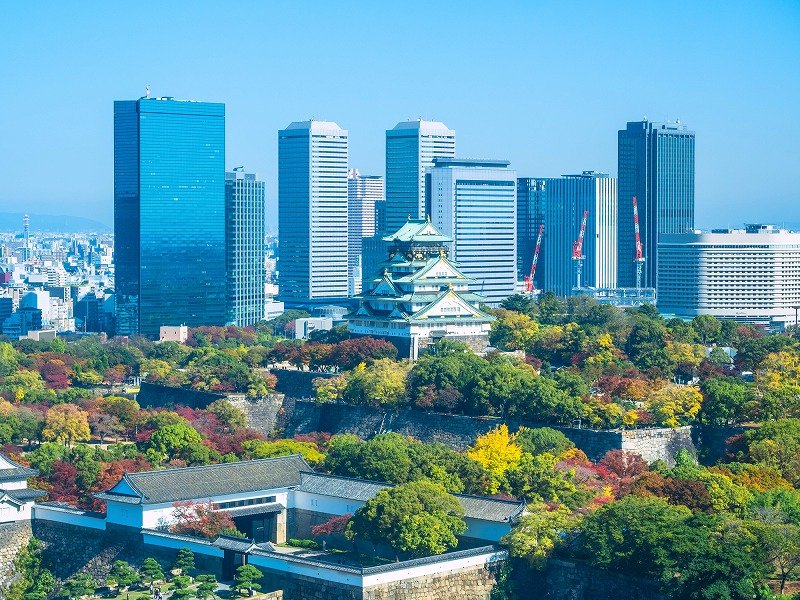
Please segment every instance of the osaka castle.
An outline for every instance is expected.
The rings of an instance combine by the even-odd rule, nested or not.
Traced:
[[[354,336],[370,336],[384,338],[393,343],[399,350],[398,357],[415,360],[426,347],[443,338],[463,342],[478,353],[489,346],[488,335],[494,317],[482,311],[478,306],[484,297],[469,291],[469,286],[474,280],[463,273],[455,262],[448,259],[449,245],[453,239],[442,234],[427,220],[413,220],[409,219],[399,231],[382,239],[389,244],[388,258],[380,264],[379,270],[365,282],[363,293],[356,297],[360,303],[358,309],[346,316],[349,330]]]

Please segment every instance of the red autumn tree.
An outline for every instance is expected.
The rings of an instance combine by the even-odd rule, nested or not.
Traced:
[[[347,513],[340,516],[334,516],[324,523],[311,528],[312,539],[336,533],[343,533],[347,523],[354,515]]]
[[[200,502],[188,501],[184,502],[178,501],[173,504],[174,509],[173,516],[174,521],[170,528],[171,532],[181,534],[214,539],[225,529],[234,529],[235,525],[229,513],[219,510],[218,505],[212,502]]]

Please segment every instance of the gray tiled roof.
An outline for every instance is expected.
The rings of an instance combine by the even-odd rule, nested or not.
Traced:
[[[376,482],[360,479],[304,472],[301,475],[301,484],[295,490],[321,495],[356,500],[364,502],[374,497],[380,490],[393,487],[391,484]],[[461,504],[465,513],[464,517],[497,522],[512,522],[521,515],[525,507],[524,502],[458,494],[454,494]]]
[[[363,501],[371,500],[380,490],[392,487],[390,484],[340,476],[328,475],[306,472],[302,472],[301,477],[301,483],[295,490],[327,496]]]
[[[214,546],[222,549],[245,553],[254,548],[255,546],[254,540],[246,538],[239,538],[231,536],[219,535],[212,544]]]
[[[139,503],[144,504],[165,503],[195,499],[217,498],[222,496],[294,486],[300,484],[300,472],[310,470],[309,466],[300,455],[280,457],[231,463],[125,474],[122,478],[138,493]],[[136,502],[135,497],[116,493],[112,490],[94,496],[100,499],[128,502],[132,499]]]
[[[285,509],[284,505],[277,502],[269,503],[255,505],[223,509],[221,510],[227,513],[234,517],[238,517],[250,515],[269,514],[281,512]]]
[[[526,505],[523,501],[504,500],[486,497],[455,494],[464,509],[466,517],[483,520],[505,522],[513,522],[521,515]]]
[[[25,488],[23,489],[18,489],[8,490],[0,489],[0,495],[1,497],[4,493],[11,497],[23,502],[35,499],[41,497],[48,495],[46,491],[30,488]]]
[[[25,467],[11,460],[0,453],[0,481],[4,481],[25,479],[29,477],[33,477],[39,474],[38,470]]]

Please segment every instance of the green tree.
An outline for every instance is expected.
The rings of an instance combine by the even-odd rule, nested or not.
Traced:
[[[240,409],[234,406],[227,400],[223,399],[219,399],[210,404],[206,409],[206,411],[216,416],[228,432],[234,432],[247,426],[246,418],[244,412]]]
[[[87,574],[77,574],[65,581],[61,590],[61,596],[77,600],[84,596],[89,596],[94,594],[97,588],[97,583],[91,575]]]
[[[753,462],[778,470],[786,480],[796,487],[800,486],[800,419],[791,418],[764,422],[760,427],[747,431],[744,436],[747,447],[747,454]]]
[[[178,569],[185,574],[190,572],[195,566],[194,553],[188,548],[181,548],[178,552],[173,567],[174,569]]]
[[[563,506],[552,508],[545,504],[528,505],[527,512],[513,528],[511,532],[502,538],[501,543],[508,545],[512,556],[526,558],[531,566],[537,569],[544,568],[549,557],[556,548],[569,542],[572,538],[580,523],[580,515],[572,512]]]
[[[163,570],[159,562],[150,556],[143,561],[140,571],[146,583],[150,583],[154,581],[163,580],[164,576]]]
[[[561,432],[548,427],[534,428],[521,427],[517,435],[517,443],[522,447],[523,451],[535,455],[547,452],[557,456],[570,449],[575,447],[575,444],[571,441]]]
[[[126,562],[121,560],[117,560],[113,564],[107,579],[107,585],[111,581],[116,582],[122,589],[140,581],[141,579],[135,569]]]
[[[407,361],[400,361],[396,362],[387,358],[377,360],[372,364],[368,366],[360,364],[349,374],[347,386],[343,395],[345,400],[354,404],[369,404],[381,406],[393,406],[400,405],[405,400],[406,382],[411,367]]]
[[[215,598],[215,593],[218,587],[218,583],[215,576],[212,574],[202,574],[195,577],[195,582],[198,584],[197,589],[197,597],[202,600],[209,597]]]
[[[234,588],[241,593],[248,595],[254,590],[258,590],[261,589],[261,585],[255,582],[263,577],[263,573],[252,565],[249,564],[240,566],[236,569],[235,582]]]
[[[502,301],[500,307],[505,310],[512,311],[531,316],[536,312],[536,306],[529,295],[513,294]]]
[[[389,544],[397,554],[405,552],[413,556],[439,554],[458,545],[456,536],[467,530],[463,518],[463,509],[457,499],[447,493],[442,486],[425,480],[421,480],[383,490],[359,508],[348,523],[345,533],[347,538],[368,540],[377,545],[383,543]]]
[[[704,381],[701,385],[701,389],[703,396],[702,406],[700,415],[703,422],[718,425],[741,422],[747,420],[754,409],[753,402],[753,395],[750,387],[739,378],[729,377],[715,377]]]
[[[183,448],[191,444],[199,444],[202,440],[200,434],[193,428],[187,425],[181,424],[168,425],[157,431],[151,437],[150,444],[153,449],[172,458]]]
[[[706,346],[717,343],[719,339],[721,331],[721,323],[716,317],[709,315],[697,315],[692,321],[692,325],[699,337],[702,344]]]

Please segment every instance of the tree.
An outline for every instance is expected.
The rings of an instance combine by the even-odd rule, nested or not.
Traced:
[[[47,411],[45,425],[42,434],[45,440],[54,440],[67,446],[71,446],[72,441],[90,440],[90,430],[88,422],[88,414],[73,404],[55,405]]]
[[[562,506],[552,508],[548,505],[542,503],[528,506],[526,513],[514,527],[511,532],[502,538],[501,543],[509,546],[511,556],[526,558],[531,566],[537,569],[541,569],[545,567],[547,559],[557,547],[568,543],[579,525],[581,519],[580,515]]]
[[[721,322],[715,317],[711,315],[697,315],[692,321],[692,326],[697,333],[703,345],[707,346],[718,342],[721,331]]]
[[[313,538],[316,538],[331,535],[335,533],[343,534],[346,528],[347,523],[353,515],[349,513],[332,517],[326,522],[311,528],[311,534]]]
[[[314,467],[324,461],[325,457],[322,453],[317,450],[316,445],[312,442],[302,442],[286,439],[280,439],[273,442],[257,440],[252,440],[242,443],[242,447],[252,459],[259,459],[301,454],[306,461]]]
[[[531,315],[535,312],[536,306],[529,295],[517,294],[513,294],[502,301],[500,307],[505,310],[512,311],[524,314]]]
[[[669,385],[651,393],[647,398],[647,408],[653,414],[656,424],[674,428],[691,423],[700,411],[702,400],[702,396],[698,390],[691,386]]]
[[[164,575],[163,570],[160,564],[154,558],[148,557],[143,562],[140,571],[146,583],[150,583],[155,581],[164,580]]]
[[[150,439],[151,447],[156,451],[166,455],[172,458],[183,448],[191,444],[199,444],[202,440],[200,434],[193,428],[187,425],[181,424],[176,424],[172,425],[168,425],[155,432]]]
[[[119,396],[108,396],[101,401],[100,405],[102,411],[109,415],[116,417],[127,430],[131,430],[137,423],[140,411],[140,405],[134,400]]]
[[[170,532],[214,539],[224,530],[236,527],[229,513],[219,510],[216,504],[209,502],[179,501],[173,504],[173,523],[170,527]]]
[[[173,568],[179,570],[184,574],[188,573],[195,568],[194,553],[188,548],[181,548],[177,553]]]
[[[194,592],[189,589],[192,580],[190,576],[186,575],[180,575],[173,578],[171,588],[173,591],[172,598],[179,600],[186,600],[194,596]]]
[[[107,579],[107,585],[111,581],[116,582],[122,589],[140,581],[141,579],[135,569],[126,562],[121,560],[117,560],[113,564]]]
[[[500,349],[505,351],[528,350],[537,339],[539,330],[539,325],[529,315],[501,310],[495,311],[497,319],[491,324],[490,343]]]
[[[377,495],[356,511],[346,528],[345,534],[347,538],[368,540],[377,545],[383,543],[389,544],[398,556],[401,551],[414,556],[440,554],[457,545],[457,536],[467,530],[463,518],[463,509],[456,498],[448,494],[442,486],[425,480],[420,480],[380,491]]]
[[[703,401],[700,415],[703,422],[718,425],[741,422],[747,420],[754,409],[752,392],[749,386],[738,378],[730,377],[716,377],[706,380],[700,385],[703,396]]]
[[[400,405],[405,398],[406,386],[406,381],[411,368],[410,364],[405,360],[397,362],[387,358],[377,360],[368,367],[362,362],[349,374],[347,387],[344,392],[344,400],[354,404],[370,404],[380,406],[393,406]]]
[[[481,464],[491,477],[489,492],[493,494],[497,492],[504,481],[506,471],[518,464],[522,456],[522,449],[517,442],[517,434],[509,434],[507,425],[503,424],[496,428],[477,438],[474,445],[467,452],[468,456],[473,460]]]
[[[77,600],[84,596],[93,595],[97,588],[97,583],[91,575],[87,574],[77,574],[65,581],[62,587],[61,596]]]
[[[783,594],[787,580],[796,578],[800,571],[800,527],[789,523],[781,522],[782,515],[773,513],[767,522],[757,523],[754,528],[754,532],[766,554],[769,561],[774,567],[780,581],[780,593]]]
[[[785,351],[768,354],[760,364],[755,374],[756,388],[760,396],[761,404],[761,412],[760,416],[762,420],[786,418],[791,417],[800,417],[800,354]]]
[[[800,486],[800,419],[778,419],[780,420],[764,422],[759,428],[748,430],[744,436],[747,447],[747,454],[752,462],[776,469],[781,473],[784,478],[795,486]]]
[[[88,418],[90,428],[100,439],[101,444],[106,442],[105,441],[106,436],[113,434],[115,435],[121,432],[123,429],[117,417],[101,413],[92,413]]]
[[[252,565],[248,564],[240,566],[236,569],[235,582],[234,588],[241,593],[246,592],[246,595],[250,595],[251,591],[261,589],[261,585],[255,582],[263,577],[263,573]]]
[[[222,399],[218,399],[210,404],[206,409],[206,411],[216,416],[229,433],[247,426],[246,417],[242,410],[232,405],[228,400]]]
[[[195,578],[195,582],[198,583],[197,590],[197,597],[201,600],[210,597],[215,597],[214,593],[218,587],[218,583],[214,574],[200,574]]]

